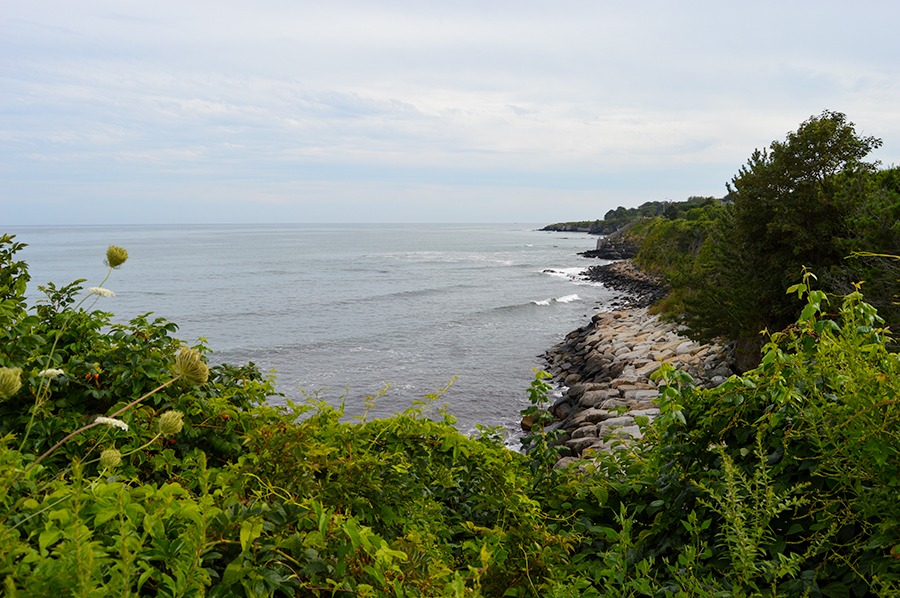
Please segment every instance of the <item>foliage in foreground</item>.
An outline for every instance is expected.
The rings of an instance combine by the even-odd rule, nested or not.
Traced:
[[[646,429],[648,442],[562,470],[553,468],[555,450],[538,431],[528,457],[504,449],[495,430],[485,430],[478,440],[459,435],[447,414],[435,421],[426,417],[435,396],[388,420],[345,422],[340,410],[316,401],[277,409],[266,404],[274,386],[251,365],[208,370],[172,337],[175,325],[145,316],[125,326],[108,326],[109,314],[75,306],[78,287],[48,288],[48,301],[29,311],[23,298],[28,267],[13,260],[17,246],[6,236],[0,243],[0,334],[0,410],[0,578],[7,596],[717,596],[894,596],[900,590],[898,479],[900,361],[887,349],[877,313],[855,292],[846,297],[838,315],[827,315],[824,293],[810,289],[810,277],[791,289],[807,305],[797,325],[770,338],[761,367],[710,392],[695,389],[686,375],[661,367],[660,417]],[[546,402],[546,387],[539,373],[530,391],[536,414]]]

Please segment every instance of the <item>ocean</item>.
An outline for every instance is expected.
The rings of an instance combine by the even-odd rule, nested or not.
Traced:
[[[296,402],[312,395],[336,406],[343,403],[347,417],[364,413],[366,398],[387,389],[368,413],[368,418],[387,417],[446,387],[439,401],[456,419],[459,430],[471,434],[476,424],[505,427],[514,438],[534,369],[544,366],[539,356],[608,303],[616,293],[600,285],[579,280],[577,274],[588,266],[606,262],[578,257],[577,252],[594,248],[597,238],[586,234],[538,231],[542,225],[420,225],[234,225],[9,227],[4,232],[29,245],[17,257],[27,262],[33,279],[28,291],[31,304],[41,296],[36,286],[51,281],[59,286],[84,277],[84,287],[99,286],[108,269],[102,264],[108,244],[127,248],[130,259],[102,285],[117,294],[101,300],[94,308],[115,313],[114,322],[124,322],[150,311],[179,325],[176,337],[190,344],[206,338],[212,363],[244,364],[251,360],[264,372],[275,371],[277,391]]]

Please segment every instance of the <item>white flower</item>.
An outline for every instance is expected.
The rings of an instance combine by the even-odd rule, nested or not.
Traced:
[[[112,291],[104,288],[98,287],[92,287],[88,289],[89,294],[95,294],[104,297],[112,297],[116,294]]]
[[[128,431],[129,427],[126,423],[120,420],[102,416],[98,416],[100,417],[95,418],[94,423],[99,423],[104,424],[121,429],[124,431]]]
[[[52,369],[46,369],[39,372],[39,377],[52,378],[59,376],[65,375],[65,372],[61,369],[56,369],[50,368]]]

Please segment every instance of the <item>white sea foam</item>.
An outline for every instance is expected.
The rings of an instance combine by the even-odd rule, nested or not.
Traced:
[[[582,299],[576,294],[567,295],[555,298],[542,300],[534,300],[530,303],[541,306],[549,306],[552,302],[563,303],[567,303],[575,301],[579,301]]]
[[[569,279],[577,279],[585,270],[584,268],[576,267],[568,267],[570,268],[552,269],[546,269],[542,271],[543,273],[551,276]]]

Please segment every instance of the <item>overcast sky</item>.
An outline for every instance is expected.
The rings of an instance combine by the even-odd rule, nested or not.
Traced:
[[[826,109],[844,112],[862,134],[882,137],[885,145],[870,157],[890,166],[900,164],[900,4],[896,0],[709,2],[508,1],[196,1],[0,0],[0,222],[13,225],[268,222],[550,222],[601,218],[608,210],[652,200],[683,200],[692,195],[725,195],[725,185],[752,153]]]

